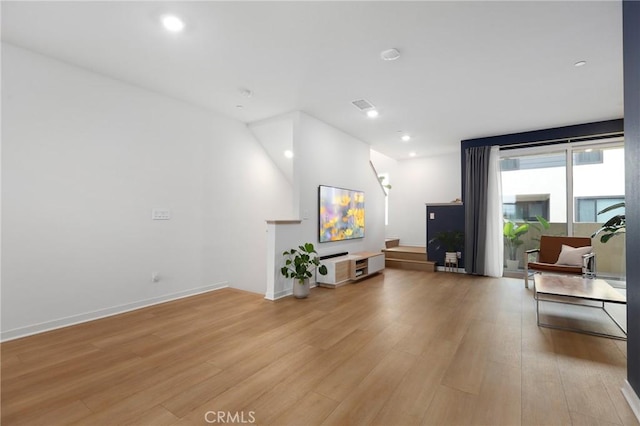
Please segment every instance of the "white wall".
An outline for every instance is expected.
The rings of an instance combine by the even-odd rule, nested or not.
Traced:
[[[208,152],[205,170],[206,176],[204,214],[204,275],[206,282],[218,282],[224,277],[231,287],[262,294],[266,291],[265,275],[266,271],[266,220],[276,217],[291,217],[292,196],[290,184],[282,173],[274,164],[244,124],[232,120],[210,115],[209,119],[212,136],[207,146]]]
[[[370,150],[370,157],[373,164],[378,174],[389,174],[389,184],[393,186],[393,179],[395,178],[398,165],[398,161],[392,158],[378,152],[374,150]]]
[[[289,185],[244,125],[199,108],[2,43],[2,61],[2,339],[7,339],[225,285],[263,293],[265,272],[266,219],[290,214],[291,198]],[[173,217],[168,221],[151,221],[152,207],[170,208]],[[157,284],[150,281],[152,271],[159,271],[161,279]]]
[[[294,149],[295,154],[293,165],[294,187],[293,201],[299,200],[300,223],[274,223],[270,225],[268,238],[270,245],[267,250],[267,261],[271,269],[267,271],[266,279],[269,283],[265,296],[269,299],[275,299],[291,294],[292,280],[283,278],[279,272],[284,260],[281,252],[289,248],[295,247],[305,242],[312,242],[320,255],[333,254],[343,252],[373,251],[378,252],[384,247],[384,193],[370,163],[370,150],[368,145],[302,112],[297,112],[292,122]],[[319,243],[318,220],[318,185],[326,185],[365,191],[365,238],[336,242]],[[290,219],[288,216],[274,219]]]
[[[297,117],[298,113],[292,113],[251,123],[248,126],[271,159],[277,166],[285,176],[290,184],[293,184],[293,159],[285,157],[284,152],[288,150],[293,152],[293,122]]]
[[[391,176],[392,186],[389,196],[389,223],[386,236],[400,238],[401,245],[426,246],[426,203],[448,203],[457,198],[462,198],[461,189],[461,177],[460,152],[449,154],[398,161],[395,173]]]
[[[318,185],[325,185],[365,191],[365,238],[337,242],[317,243],[318,251],[322,254],[346,251],[350,252],[363,251],[380,251],[384,246],[384,193],[370,164],[370,146],[304,113],[300,113],[300,118],[294,132],[294,150],[296,154],[294,166],[294,175],[300,184],[300,211],[304,235],[312,242],[318,242]]]

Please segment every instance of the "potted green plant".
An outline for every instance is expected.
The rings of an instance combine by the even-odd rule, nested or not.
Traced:
[[[512,221],[506,220],[504,224],[503,231],[505,242],[505,246],[508,252],[507,269],[512,270],[518,270],[519,261],[517,258],[517,253],[518,247],[522,245],[524,242],[520,237],[528,232],[530,225],[529,223],[524,223],[519,225]]]
[[[550,229],[550,223],[546,219],[539,215],[536,215],[536,219],[538,223],[530,223],[525,220],[524,222],[530,224],[529,230],[533,229],[533,230],[537,231],[538,235],[531,238],[531,242],[532,241],[536,242],[539,247],[540,240],[541,235],[543,235],[544,231]]]
[[[282,253],[285,258],[285,265],[280,269],[283,276],[294,279],[293,288],[293,295],[297,298],[306,298],[309,294],[309,278],[311,278],[315,269],[322,275],[327,275],[327,270],[326,266],[321,264],[317,253],[312,243],[305,243],[297,248],[293,248]]]
[[[622,234],[626,232],[626,215],[624,213],[615,215],[602,225],[602,227],[592,234],[591,239],[602,233],[600,239],[601,243],[605,243],[614,236]],[[598,212],[599,215],[619,208],[625,208],[625,203],[624,201],[605,208]]]
[[[510,220],[505,220],[503,229],[503,233],[505,240],[505,246],[508,252],[507,269],[512,270],[518,270],[519,264],[519,260],[517,257],[518,246],[519,247],[525,242],[519,237],[521,237],[532,229],[536,230],[541,236],[545,229],[546,230],[550,228],[550,223],[544,218],[542,216],[536,215],[536,219],[538,223],[530,223],[526,220],[520,225]],[[531,238],[532,241],[537,241],[539,244],[540,236]]]
[[[464,237],[464,233],[461,231],[442,231],[437,233],[429,242],[429,244],[434,244],[435,250],[445,249],[445,264],[450,263],[457,263],[458,255],[457,253],[462,250],[465,242]]]

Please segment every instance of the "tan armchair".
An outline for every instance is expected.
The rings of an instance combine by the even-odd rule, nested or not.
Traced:
[[[547,272],[551,273],[581,275],[584,277],[591,278],[595,277],[596,265],[595,254],[586,248],[591,246],[591,239],[587,237],[543,236],[540,241],[540,249],[526,250],[525,269],[525,287],[528,288],[529,274]],[[530,257],[536,253],[538,258],[534,261],[530,261]],[[563,245],[568,246],[563,253]],[[562,261],[559,262],[559,258],[562,253]],[[586,253],[580,253],[585,251],[589,251]]]

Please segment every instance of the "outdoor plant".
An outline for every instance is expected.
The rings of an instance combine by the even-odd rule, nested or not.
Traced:
[[[293,248],[282,253],[286,257],[285,264],[281,269],[281,274],[287,278],[294,278],[299,284],[304,284],[305,279],[311,278],[315,269],[322,275],[327,275],[327,270],[326,266],[321,264],[316,251],[312,243],[305,243],[297,248]]]
[[[530,223],[525,220],[522,224],[519,225],[511,220],[506,220],[503,229],[503,233],[505,240],[505,245],[508,251],[510,260],[517,260],[517,248],[525,242],[520,238],[531,229],[536,229],[541,235],[544,229],[549,229],[550,225],[548,221],[541,216],[537,215],[536,219],[538,223]],[[533,238],[533,240],[539,241],[539,238]]]
[[[626,217],[624,213],[614,216],[604,223],[603,226],[591,235],[592,238],[602,233],[600,240],[602,243],[606,243],[610,239],[615,236],[626,232]],[[625,203],[624,201],[605,208],[598,212],[599,215],[619,208],[625,208]]]
[[[509,256],[510,260],[517,260],[517,248],[525,242],[519,238],[528,232],[530,225],[529,223],[524,223],[519,225],[509,220],[505,222],[503,229],[503,233],[505,240],[505,245],[507,249]]]
[[[543,234],[544,230],[548,230],[550,228],[550,224],[546,219],[539,215],[536,215],[536,217],[537,223],[530,223],[525,220],[525,223],[529,223],[530,227],[529,226],[529,230],[533,229],[537,231],[539,235],[536,237],[531,238],[532,241],[540,242],[540,236]]]

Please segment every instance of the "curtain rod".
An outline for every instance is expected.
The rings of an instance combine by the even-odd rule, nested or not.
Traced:
[[[576,137],[553,139],[540,141],[524,142],[516,143],[512,144],[500,145],[500,150],[507,150],[521,148],[540,146],[562,143],[583,142],[624,136],[624,132],[614,132],[610,133],[605,133],[594,135]]]

